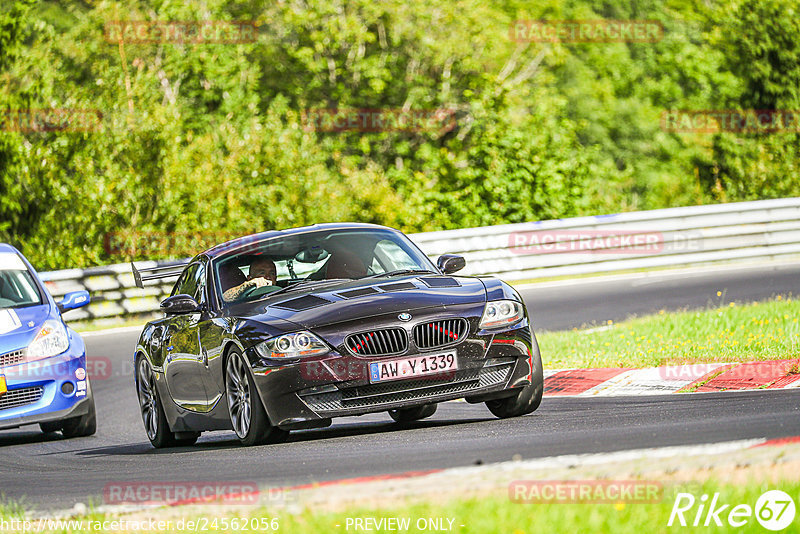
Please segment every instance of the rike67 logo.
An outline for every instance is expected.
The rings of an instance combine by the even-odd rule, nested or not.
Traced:
[[[770,490],[760,495],[753,508],[748,504],[739,504],[735,505],[723,502],[720,498],[720,494],[715,492],[709,500],[709,495],[703,494],[699,499],[689,493],[678,493],[671,511],[667,526],[724,526],[726,522],[729,526],[739,528],[751,522],[753,518],[764,528],[771,531],[781,531],[792,525],[796,512],[795,502],[788,494],[780,490]]]

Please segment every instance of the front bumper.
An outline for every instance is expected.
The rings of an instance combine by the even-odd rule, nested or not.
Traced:
[[[299,393],[300,399],[318,415],[328,417],[362,414],[435,402],[441,402],[475,395],[488,394],[508,389],[508,381],[518,361],[514,358],[496,358],[484,363],[483,367],[475,367],[456,371],[453,376],[444,375],[440,377],[420,378],[413,380],[402,380],[338,389],[329,392],[317,393],[312,390]]]
[[[67,352],[55,357],[0,368],[0,374],[5,376],[8,392],[0,396],[0,430],[19,427],[25,425],[62,420],[66,418],[84,415],[89,411],[91,392],[86,371],[86,359],[83,343],[73,341],[78,336],[72,336],[73,342]],[[72,391],[65,394],[61,386],[70,382]]]
[[[466,318],[470,323],[470,335],[453,347],[429,350],[417,350],[412,346],[407,354],[382,357],[353,356],[337,344],[338,350],[318,359],[279,365],[267,365],[250,350],[248,355],[252,364],[257,388],[272,423],[283,428],[307,428],[329,424],[331,418],[363,414],[463,398],[473,401],[512,395],[516,389],[531,384],[538,348],[526,319],[507,330],[498,332],[478,331],[477,326],[483,305],[448,310],[448,316]],[[442,374],[376,383],[370,383],[368,370],[370,362],[443,352],[457,350],[458,371]],[[314,332],[325,339],[339,341],[350,330],[337,324],[336,333],[317,328]],[[417,323],[442,318],[441,310],[425,314],[417,310],[414,315]],[[379,317],[373,327],[397,326],[395,316],[386,318],[388,324],[382,324]]]

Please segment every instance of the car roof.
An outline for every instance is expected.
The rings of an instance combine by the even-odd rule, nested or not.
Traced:
[[[9,244],[5,243],[0,243],[0,252],[10,252],[19,254],[19,252],[16,248]]]
[[[398,230],[388,227],[374,224],[364,223],[325,223],[323,224],[316,224],[309,226],[293,228],[282,230],[272,230],[241,237],[215,246],[205,251],[198,255],[214,258],[230,251],[251,243],[259,242],[269,238],[289,236],[323,230],[365,229],[388,230],[398,232]]]

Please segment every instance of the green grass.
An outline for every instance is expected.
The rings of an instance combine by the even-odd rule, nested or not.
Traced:
[[[634,534],[676,531],[683,530],[676,521],[670,529],[667,525],[677,492],[666,490],[662,501],[654,504],[520,504],[512,502],[505,496],[466,499],[441,505],[429,504],[417,504],[401,508],[377,510],[366,508],[331,514],[306,513],[299,516],[281,518],[281,529],[286,532],[345,532],[347,517],[409,517],[413,524],[420,518],[454,518],[452,532],[468,534],[475,533],[529,534],[554,532]],[[768,484],[752,483],[743,486],[711,483],[690,485],[697,501],[704,492],[710,496],[719,491],[719,503],[748,504],[753,508],[760,494],[770,489],[781,489],[797,501],[800,494],[800,482],[792,481],[772,487]],[[743,528],[736,529],[727,526],[722,515],[723,526],[712,529],[694,528],[693,531],[736,532],[765,532],[753,516]],[[689,525],[695,519],[696,506],[684,515]],[[799,516],[794,522],[795,528],[800,524]],[[408,532],[421,532],[414,527]],[[388,529],[375,532],[390,532]]]
[[[291,514],[284,511],[273,513],[267,509],[256,509],[241,517],[252,518],[276,519],[277,530],[263,529],[258,531],[295,533],[366,532],[354,529],[352,521],[356,518],[409,518],[411,527],[405,532],[431,532],[416,528],[417,521],[442,518],[446,526],[452,518],[452,532],[462,534],[487,534],[491,533],[518,534],[559,532],[633,534],[684,531],[676,521],[671,528],[667,526],[678,491],[686,491],[695,496],[696,505],[684,514],[688,528],[694,532],[765,532],[754,516],[749,517],[747,524],[737,529],[727,525],[727,514],[735,505],[744,504],[754,508],[759,496],[767,490],[779,489],[789,494],[796,502],[800,501],[800,481],[788,481],[772,484],[752,481],[744,484],[720,484],[713,482],[688,485],[682,490],[665,483],[662,500],[651,504],[616,503],[608,504],[557,503],[537,504],[520,504],[512,502],[507,495],[499,494],[493,496],[465,498],[440,504],[394,502],[378,509],[371,507],[350,508],[342,511],[332,512],[307,508]],[[181,516],[173,509],[166,513],[152,512],[153,517],[173,521],[171,527],[161,532],[186,532],[194,529],[177,529],[174,523],[180,519],[204,522],[208,531],[227,532],[237,531],[230,527],[226,529],[221,518],[226,516],[229,526],[236,516],[215,514],[210,510],[202,515]],[[694,521],[701,495],[708,494],[710,501],[714,493],[719,493],[718,505],[731,504],[720,516],[723,527],[693,528],[689,526]],[[143,515],[113,517],[94,514],[75,519],[98,521],[118,519],[141,520]],[[0,512],[0,521],[22,517],[16,513]],[[86,528],[80,529],[62,529],[60,532],[101,532],[102,530]],[[800,519],[799,514],[785,532],[797,532]],[[395,530],[376,528],[370,532],[399,532]],[[700,525],[706,519],[703,513]]]
[[[590,367],[649,367],[670,364],[705,362],[735,362],[800,358],[800,301],[779,296],[770,301],[743,305],[731,303],[716,308],[698,311],[667,313],[662,311],[658,314],[605,325],[591,329],[543,333],[538,338],[545,368]]]

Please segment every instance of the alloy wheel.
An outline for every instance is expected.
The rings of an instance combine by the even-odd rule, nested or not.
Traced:
[[[139,362],[138,371],[138,388],[137,388],[142,418],[148,437],[151,441],[156,439],[158,431],[158,415],[156,401],[156,394],[154,389],[153,376],[149,364],[145,358],[141,358]]]
[[[242,358],[238,353],[232,354],[227,363],[227,370],[226,391],[231,421],[237,436],[241,439],[246,437],[250,428],[251,418],[251,395],[246,366]]]

